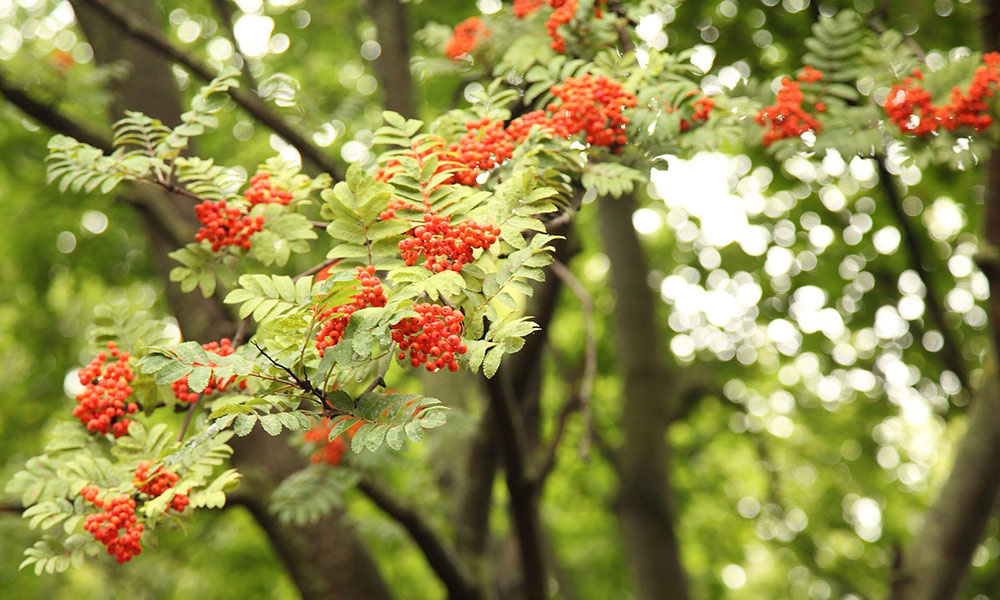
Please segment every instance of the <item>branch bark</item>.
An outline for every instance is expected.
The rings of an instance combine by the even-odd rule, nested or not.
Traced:
[[[610,262],[611,281],[616,299],[614,314],[619,366],[624,388],[622,424],[624,441],[619,453],[620,486],[618,508],[628,555],[635,570],[639,598],[646,600],[669,598],[681,600],[688,598],[687,583],[674,530],[669,489],[669,452],[664,440],[669,411],[664,396],[674,390],[674,383],[661,358],[655,304],[647,284],[648,266],[632,223],[635,201],[631,195],[616,199],[605,197],[598,201],[599,219],[606,252]]]
[[[74,6],[85,5],[100,13],[105,18],[119,27],[121,32],[137,40],[163,57],[183,66],[200,79],[209,81],[217,75],[209,66],[194,56],[175,46],[147,19],[125,9],[110,0],[74,0]],[[236,104],[240,106],[258,121],[271,129],[299,151],[303,158],[336,178],[341,179],[343,175],[338,164],[321,149],[309,142],[306,137],[269,108],[266,103],[253,93],[239,88],[228,90],[229,95]]]
[[[369,554],[339,512],[309,527],[293,527],[280,523],[268,508],[271,493],[280,481],[307,465],[303,457],[283,440],[257,432],[244,438],[234,438],[232,464],[244,474],[244,481],[235,500],[248,508],[270,539],[277,556],[283,561],[305,600],[331,598],[389,600],[390,594]],[[172,77],[168,60],[160,53],[124,34],[119,22],[91,6],[90,0],[75,0],[73,4],[80,24],[100,63],[123,61],[131,63],[131,77],[115,85],[115,111],[117,115],[126,107],[139,110],[168,124],[179,122],[180,98]],[[227,309],[215,298],[206,299],[197,294],[182,294],[176,285],[169,283],[168,274],[172,265],[167,253],[176,247],[167,228],[157,214],[145,210],[142,215],[156,272],[167,288],[167,300],[186,337],[193,339],[218,339],[232,333],[235,323]],[[176,218],[195,223],[188,200],[149,187],[149,194]],[[130,2],[131,14],[140,16],[146,24],[156,22],[157,12],[152,0]]]
[[[417,113],[412,75],[410,69],[410,28],[408,8],[410,4],[395,0],[366,0],[365,7],[377,30],[377,39],[381,49],[379,57],[374,60],[374,66],[383,94],[385,108],[409,118],[415,118]]]
[[[110,138],[87,127],[62,114],[57,108],[43,103],[12,83],[0,71],[0,94],[9,102],[41,124],[52,130],[74,138],[82,142],[100,149],[107,153],[112,151],[113,147]]]
[[[357,487],[379,508],[403,527],[421,550],[431,567],[445,585],[451,600],[477,600],[483,596],[453,548],[440,536],[417,509],[398,498],[380,484],[369,478],[361,478]]]
[[[924,249],[928,240],[920,238],[903,209],[902,201],[892,175],[885,166],[884,158],[880,156],[876,160],[880,184],[884,192],[888,204],[902,232],[911,268],[917,272],[926,290],[925,297],[926,306],[934,325],[940,332],[944,341],[943,346],[942,358],[947,367],[957,375],[964,390],[969,391],[968,372],[962,356],[961,348],[954,338],[954,334],[946,321],[944,308],[936,287],[930,265],[932,264]]]
[[[980,265],[989,282],[990,293],[989,310],[993,350],[984,385],[977,393],[968,414],[968,428],[958,447],[953,468],[938,496],[928,511],[922,528],[902,553],[900,567],[894,574],[891,590],[893,600],[948,600],[959,597],[972,555],[983,536],[994,506],[1000,494],[1000,471],[996,468],[1000,459],[1000,376],[997,372],[997,360],[1000,349],[1000,264],[997,260],[997,250],[1000,246],[1000,148],[995,148],[985,165],[984,228],[981,243],[983,258]],[[1000,41],[1000,0],[985,0],[982,27],[984,51],[996,50]]]

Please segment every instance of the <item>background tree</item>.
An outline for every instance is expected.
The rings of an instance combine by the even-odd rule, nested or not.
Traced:
[[[962,47],[995,48],[993,7],[947,2],[916,6],[854,4],[859,16],[835,4],[740,5],[724,2],[665,6],[580,3],[577,19],[560,29],[569,54],[592,59],[601,43],[653,53],[662,46],[682,64],[673,87],[636,89],[642,106],[691,82],[722,105],[697,124],[688,97],[675,98],[646,136],[631,139],[649,155],[671,153],[669,171],[654,171],[649,188],[597,161],[574,180],[573,217],[553,220],[550,229],[567,237],[528,309],[541,327],[489,382],[449,374],[427,377],[424,387],[452,407],[449,426],[400,455],[357,456],[358,490],[319,524],[290,527],[267,507],[276,486],[308,461],[282,437],[233,438],[233,463],[245,476],[222,515],[196,515],[187,536],[165,533],[163,546],[122,569],[94,563],[59,579],[13,574],[23,543],[4,548],[6,586],[28,596],[93,593],[98,586],[134,596],[236,595],[398,597],[612,597],[628,590],[642,597],[881,597],[891,587],[899,597],[955,597],[964,577],[967,597],[994,595],[997,545],[990,515],[996,494],[991,307],[996,186],[981,173],[994,134],[917,137],[887,122],[882,95],[920,64],[940,105],[953,85],[966,87],[979,60]],[[382,106],[428,119],[468,100],[497,73],[532,94],[575,72],[547,47],[548,7],[524,22],[525,38],[500,26],[457,66],[441,56],[452,31],[430,20],[457,22],[474,11],[467,3],[129,3],[84,0],[68,3],[26,2],[4,8],[2,92],[8,101],[3,139],[10,235],[4,236],[4,356],[11,372],[0,427],[11,474],[44,445],[35,432],[69,413],[56,377],[91,359],[82,349],[94,307],[108,299],[175,315],[184,338],[206,341],[234,334],[237,321],[225,305],[168,285],[169,252],[192,238],[197,226],[189,201],[170,189],[127,187],[116,202],[44,186],[45,141],[53,131],[108,150],[111,124],[129,107],[175,125],[194,92],[225,63],[246,67],[216,132],[198,139],[196,153],[226,164],[255,165],[275,152],[342,179],[348,162],[368,162]],[[811,102],[830,104],[822,131],[761,147],[761,129],[748,119],[771,100],[770,78],[799,72],[804,63],[824,71]],[[601,8],[610,15],[590,30],[575,27]],[[6,539],[24,538],[23,528],[11,518]],[[607,35],[611,21],[623,24],[620,40]],[[305,269],[322,258],[321,252],[296,264]]]

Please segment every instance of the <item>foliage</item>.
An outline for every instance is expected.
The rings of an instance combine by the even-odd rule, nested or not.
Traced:
[[[419,37],[432,56],[416,58],[413,69],[428,76],[470,77],[484,82],[469,107],[445,111],[440,105],[424,113],[441,115],[427,121],[373,114],[371,103],[344,103],[337,111],[348,129],[369,127],[370,155],[352,165],[343,181],[311,175],[276,156],[256,168],[294,196],[289,204],[252,205],[242,194],[244,169],[223,164],[255,164],[243,148],[229,148],[233,108],[225,92],[239,85],[240,76],[231,70],[194,94],[178,127],[132,111],[112,127],[115,148],[109,154],[61,135],[49,141],[48,178],[62,194],[101,197],[128,187],[153,184],[197,202],[226,202],[262,224],[247,249],[229,245],[215,252],[208,241],[190,242],[173,252],[173,278],[183,291],[224,298],[238,320],[248,321],[236,353],[225,356],[165,335],[166,322],[121,307],[102,309],[86,357],[62,356],[60,364],[85,361],[110,340],[133,352],[135,398],[147,413],[118,440],[87,435],[79,426],[59,423],[42,453],[10,478],[7,491],[26,507],[25,519],[46,537],[28,548],[22,567],[53,573],[97,555],[98,544],[80,531],[88,509],[77,493],[85,483],[115,492],[133,491],[132,473],[141,460],[158,461],[182,475],[174,491],[144,501],[141,518],[157,528],[188,519],[169,512],[167,505],[183,489],[195,507],[219,508],[240,477],[226,466],[229,435],[247,435],[259,425],[268,435],[308,430],[317,418],[332,419],[329,441],[348,437],[356,454],[340,467],[311,466],[288,479],[274,492],[272,508],[284,523],[308,524],[342,505],[365,461],[394,460],[380,449],[398,450],[409,465],[443,456],[451,427],[424,440],[424,430],[467,417],[465,405],[445,397],[387,391],[416,389],[408,361],[397,361],[393,327],[417,315],[414,304],[454,307],[463,314],[461,367],[492,377],[538,328],[525,310],[557,244],[546,225],[565,214],[573,214],[585,246],[574,264],[600,275],[603,256],[591,241],[597,228],[585,206],[594,196],[635,197],[669,226],[643,238],[657,262],[650,283],[660,285],[673,331],[668,344],[683,367],[696,360],[712,369],[713,391],[686,420],[672,427],[681,536],[698,589],[706,598],[731,593],[717,580],[727,565],[741,565],[751,577],[745,593],[764,596],[794,595],[818,581],[840,594],[878,595],[883,588],[888,542],[908,538],[908,524],[938,481],[949,447],[930,454],[891,434],[901,427],[897,373],[902,363],[909,374],[903,387],[929,407],[929,431],[921,440],[949,440],[962,421],[951,417],[967,392],[955,384],[955,362],[929,349],[942,333],[963,339],[958,363],[976,373],[985,357],[982,323],[947,304],[947,322],[907,317],[903,335],[877,335],[885,307],[904,313],[904,298],[962,289],[974,301],[983,301],[981,272],[951,266],[970,260],[979,210],[961,198],[958,231],[934,230],[929,199],[922,215],[928,233],[919,233],[943,268],[915,287],[905,252],[883,252],[873,233],[922,225],[902,223],[868,197],[876,180],[856,174],[879,159],[892,173],[924,173],[918,193],[948,194],[956,176],[934,167],[972,168],[987,151],[994,132],[946,131],[920,139],[888,124],[884,95],[924,61],[896,30],[866,29],[866,17],[845,9],[778,43],[790,58],[755,65],[731,85],[707,70],[679,25],[668,49],[616,47],[641,17],[666,13],[660,3],[633,3],[599,17],[582,1],[576,19],[561,28],[569,49],[565,55],[550,49],[542,15],[515,21],[507,12],[484,17],[494,35],[459,64],[436,57],[449,29],[430,25]],[[639,99],[628,113],[627,144],[617,153],[536,127],[503,162],[482,170],[476,186],[455,184],[454,177],[465,167],[449,147],[467,133],[466,123],[484,118],[506,123],[555,99],[550,88],[570,77],[589,75],[619,81]],[[691,157],[704,150],[745,152],[768,176],[727,170],[719,160],[719,177],[748,199],[759,192],[764,208],[748,212],[749,226],[765,233],[764,251],[741,239],[719,244],[705,237],[713,215],[649,195],[658,189],[648,170],[664,166],[661,155]],[[459,270],[431,273],[419,264],[407,266],[398,251],[428,213],[499,228],[498,242],[477,250]],[[552,522],[556,552],[594,597],[626,587],[620,548],[595,548],[587,534],[616,529],[605,514],[585,522],[545,515]],[[761,148],[757,112],[774,102],[771,74],[793,76],[808,63],[823,73],[821,81],[803,84],[803,106],[821,127]],[[582,353],[580,315],[558,316],[548,330],[555,357],[546,358],[542,419],[554,416],[571,368],[564,363]],[[614,495],[614,475],[603,461],[554,475],[545,503],[587,504]],[[615,384],[607,323],[598,323],[601,371],[594,396],[596,427],[618,442]],[[982,63],[980,55],[953,51],[920,84],[943,102],[954,86],[964,87]],[[697,308],[675,291],[754,297],[752,315],[726,321],[708,300]],[[351,306],[364,289],[354,267],[375,267],[385,304]],[[853,511],[853,501],[872,499],[881,507],[880,538],[873,539]],[[822,306],[840,314],[837,332],[810,326],[806,306],[818,291]],[[194,393],[204,392],[184,426],[170,384],[184,383]],[[342,338],[321,352],[315,337],[330,319],[346,319]],[[297,90],[307,114],[335,114],[313,108],[328,81]],[[612,301],[597,275],[586,282],[598,308],[606,312]],[[749,552],[778,564],[770,574],[753,572]],[[724,35],[717,45],[719,58],[746,50]],[[213,383],[232,379],[247,383],[215,395]],[[702,98],[714,99],[708,119],[694,119]],[[390,533],[372,543],[395,556]],[[791,342],[766,336],[789,323]],[[827,229],[845,245],[815,243]],[[704,541],[730,532],[711,552]],[[805,564],[805,575],[774,577]],[[794,434],[782,435],[785,420],[794,421]],[[569,437],[588,438],[571,424]],[[792,267],[776,267],[789,253]]]

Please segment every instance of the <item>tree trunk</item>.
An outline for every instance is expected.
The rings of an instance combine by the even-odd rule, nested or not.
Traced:
[[[377,30],[377,39],[381,49],[380,55],[373,61],[379,83],[382,89],[385,109],[397,112],[408,118],[415,118],[417,113],[412,75],[410,69],[410,56],[409,45],[411,36],[408,9],[408,4],[398,0],[365,0],[365,7]]]
[[[330,598],[380,600],[391,597],[371,557],[346,523],[343,513],[336,511],[329,517],[308,527],[282,525],[267,508],[271,492],[281,480],[305,466],[307,462],[283,440],[258,433],[244,438],[234,438],[231,444],[235,450],[232,462],[245,476],[236,498],[238,502],[247,507],[267,534],[277,552],[305,600]],[[129,65],[129,77],[114,85],[114,119],[126,108],[140,110],[169,124],[177,124],[181,112],[180,97],[167,61],[121,32],[98,12],[79,2],[74,2],[77,18],[100,63],[126,61]],[[235,327],[231,314],[215,299],[206,299],[197,294],[182,294],[176,284],[169,283],[168,274],[172,265],[166,254],[176,248],[169,230],[151,211],[145,211],[143,217],[156,272],[166,285],[168,302],[185,336],[191,339],[210,340],[232,335]],[[146,201],[167,204],[165,208],[194,226],[191,201],[161,193],[143,191]],[[151,22],[160,22],[153,2],[145,0],[128,3],[130,9]]]
[[[1000,490],[1000,406],[1000,382],[996,364],[1000,343],[1000,149],[995,149],[986,164],[986,181],[983,222],[984,228],[980,250],[980,266],[989,281],[990,292],[989,311],[993,340],[993,362],[988,366],[986,383],[975,395],[968,417],[968,428],[958,447],[953,468],[938,497],[928,511],[921,530],[903,552],[901,565],[892,581],[892,599],[897,600],[947,600],[958,597],[973,553],[983,536]],[[984,50],[997,50],[1000,38],[1000,0],[985,0],[982,24]]]
[[[661,357],[659,348],[661,341],[653,297],[647,285],[648,267],[632,223],[635,200],[630,195],[619,199],[605,198],[599,200],[599,218],[606,251],[610,262],[611,280],[616,299],[614,311],[618,359],[624,390],[622,424],[624,440],[620,452],[620,487],[617,508],[623,531],[627,554],[634,569],[640,598],[644,600],[686,599],[688,595],[686,579],[673,526],[670,497],[669,451],[665,439],[669,400],[665,395],[675,388]]]

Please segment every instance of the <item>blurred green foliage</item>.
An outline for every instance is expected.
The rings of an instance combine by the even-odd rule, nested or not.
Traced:
[[[710,391],[671,432],[678,538],[698,598],[830,598],[883,596],[895,550],[911,536],[934,490],[946,476],[954,441],[963,429],[963,393],[933,391],[926,435],[901,441],[900,407],[889,401],[881,386],[836,402],[823,399],[816,383],[838,366],[833,346],[821,335],[807,335],[795,356],[774,356],[772,361],[721,360],[708,349],[677,360],[682,369],[706,378]],[[111,297],[164,312],[136,216],[127,206],[95,196],[59,193],[43,181],[46,133],[7,104],[0,109],[0,359],[6,370],[0,398],[0,481],[43,445],[39,432],[71,410],[62,379],[85,358],[79,354],[93,307]],[[295,591],[259,529],[241,508],[228,508],[220,514],[198,514],[186,532],[167,531],[149,551],[124,568],[97,560],[57,578],[16,571],[31,536],[14,513],[0,514],[0,588],[5,598],[295,598]],[[381,110],[370,67],[359,47],[375,35],[358,1],[284,1],[266,4],[276,32],[287,36],[288,48],[254,64],[257,81],[288,85],[297,102],[283,111],[318,133],[315,139],[335,154],[351,155],[348,140],[366,142]],[[818,13],[851,6],[867,16],[886,5],[885,25],[905,31],[927,50],[978,46],[976,8],[969,2],[839,2],[715,0],[679,3],[667,28],[670,50],[708,43],[716,50],[715,66],[742,63],[761,82],[799,69],[803,41]],[[900,274],[909,268],[905,246],[886,254],[874,250],[871,232],[898,225],[879,188],[859,176],[845,194],[851,215],[870,215],[870,224],[857,247],[835,241],[810,269],[791,276],[781,290],[766,273],[766,256],[750,256],[733,243],[712,258],[677,236],[679,227],[660,226],[644,236],[654,287],[687,267],[702,285],[721,264],[730,276],[745,271],[761,286],[760,320],[786,317],[794,290],[810,284],[825,291],[828,307],[853,294],[841,268],[849,254],[861,255],[871,283],[846,326],[855,331],[870,327],[879,308],[900,301]],[[580,423],[573,419],[544,496],[542,515],[562,572],[555,587],[569,585],[574,598],[628,598],[630,579],[614,512],[616,478],[594,447],[587,461],[579,459]],[[60,2],[0,3],[0,66],[13,80],[98,127],[108,100],[102,82],[116,73],[94,69],[85,48],[62,33],[40,36],[39,23],[65,9]],[[946,265],[979,228],[978,173],[926,169],[906,191],[914,226],[922,222],[936,198],[951,197],[965,216],[959,230],[942,239],[922,239],[935,264],[936,293],[969,288],[968,278],[951,275]],[[595,298],[600,371],[593,399],[596,424],[615,443],[619,408],[609,316],[613,303],[593,211],[584,208],[578,223],[581,246],[571,264]],[[351,497],[349,512],[399,598],[442,598],[444,591],[402,529],[359,497]],[[755,148],[740,148],[754,168],[770,168],[760,193],[787,200],[785,210],[754,222],[788,221],[798,229],[815,218],[841,235],[853,222],[821,200],[820,190],[834,180],[802,180]],[[470,433],[459,414],[440,436],[385,462],[387,478],[447,527],[447,515],[432,511],[441,499],[428,492],[448,455],[434,450]],[[541,422],[552,423],[568,390],[565,372],[582,357],[583,327],[576,298],[565,291],[551,333]],[[200,141],[199,153],[250,169],[282,148],[271,144],[270,133],[235,110],[225,114],[219,132]],[[209,55],[222,34],[209,2],[164,2],[172,36],[190,50]],[[999,544],[995,523],[975,558],[968,598],[1000,595]],[[983,326],[953,309],[947,315],[974,381],[982,374]],[[414,31],[434,20],[454,24],[476,11],[470,1],[411,2]],[[459,76],[420,80],[421,112],[431,115],[454,104],[461,95]],[[939,353],[925,352],[915,326],[909,345],[898,350],[923,381],[939,385],[945,366]],[[866,532],[855,504],[869,498],[878,509],[877,534]],[[62,75],[50,58],[58,47],[80,62]],[[499,533],[507,527],[499,481],[492,524]],[[662,202],[651,199],[646,206],[664,224],[678,216]],[[665,302],[661,314],[664,324],[678,329]],[[806,252],[810,245],[799,235],[790,250]],[[185,76],[178,76],[182,89],[197,87]],[[415,44],[415,55],[440,52]],[[21,47],[9,51],[15,33]]]

